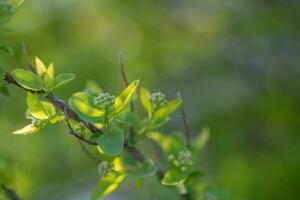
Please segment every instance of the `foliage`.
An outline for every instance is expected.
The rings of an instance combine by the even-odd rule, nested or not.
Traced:
[[[199,152],[201,151],[207,142],[209,133],[206,129],[195,141],[191,147],[186,146],[182,133],[177,133],[169,135],[158,132],[158,128],[162,126],[169,120],[171,116],[182,104],[182,99],[178,98],[171,100],[167,100],[165,95],[160,92],[151,94],[146,88],[141,88],[139,94],[141,102],[148,114],[144,119],[131,109],[129,109],[129,105],[133,104],[139,84],[138,80],[132,82],[117,96],[105,93],[93,84],[91,88],[87,88],[71,96],[69,100],[69,108],[72,109],[75,115],[69,113],[67,104],[64,108],[56,106],[62,101],[53,100],[53,92],[75,78],[74,74],[61,74],[54,77],[54,65],[51,63],[47,68],[39,58],[36,58],[36,68],[32,71],[19,68],[14,70],[6,75],[3,71],[1,73],[2,81],[15,84],[21,88],[27,91],[27,106],[26,117],[31,120],[30,124],[19,130],[12,132],[18,135],[27,135],[37,133],[40,131],[49,123],[55,124],[64,120],[67,124],[72,134],[76,136],[81,140],[90,144],[95,144],[100,156],[102,160],[98,167],[98,171],[101,176],[99,183],[91,198],[94,200],[103,198],[118,188],[121,183],[127,178],[132,178],[141,181],[158,173],[164,173],[163,177],[161,177],[161,184],[169,186],[176,186],[182,195],[188,194],[190,198],[197,199],[196,196],[192,198],[193,193],[188,193],[189,190],[194,192],[193,187],[197,186],[198,182],[192,185],[186,184],[189,179],[193,179],[201,172],[196,164]],[[154,161],[150,159],[137,160],[140,162],[130,162],[134,154],[128,157],[124,151],[124,147],[128,149],[135,149],[137,144],[146,140],[152,140],[161,146],[161,150],[168,163],[168,171],[162,172]],[[11,79],[6,79],[8,75]],[[201,181],[199,183],[203,184],[205,182]]]

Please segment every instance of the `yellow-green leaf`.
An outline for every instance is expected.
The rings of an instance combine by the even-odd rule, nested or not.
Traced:
[[[115,101],[114,108],[114,110],[111,114],[110,112],[109,118],[111,118],[116,115],[122,111],[129,105],[133,98],[139,83],[139,80],[135,80],[137,81],[134,81],[118,96]]]
[[[44,74],[44,77],[43,78],[45,83],[48,89],[49,88],[53,85],[52,84],[54,79],[54,66],[52,62],[48,67]]]
[[[72,109],[78,114],[80,118],[87,121],[92,123],[94,122],[98,122],[100,121],[100,117],[103,116],[104,112],[98,109],[95,105],[93,99],[94,97],[85,93],[81,92],[80,92],[73,94],[69,101],[69,104]]]
[[[158,122],[164,119],[176,111],[182,103],[182,99],[173,99],[175,100],[168,101],[165,106],[162,107],[157,110],[154,114],[153,118],[155,122]]]
[[[54,78],[53,82],[52,89],[55,89],[63,86],[71,81],[75,79],[76,76],[74,74],[70,73],[63,73],[58,75]]]
[[[173,170],[169,170],[171,171],[167,171],[164,176],[161,182],[164,185],[168,185],[172,186],[177,185],[183,182],[184,182],[187,177],[187,174],[183,173],[179,171]]]
[[[37,72],[38,75],[41,76],[46,72],[46,68],[44,64],[41,60],[42,59],[40,59],[37,57],[35,57],[35,61]]]
[[[149,98],[151,94],[150,93],[146,88],[141,88],[140,93],[140,99],[143,106],[146,110],[147,111],[149,116],[151,116],[152,110],[152,106],[150,101]]]
[[[42,79],[35,74],[30,71],[22,69],[15,69],[11,74],[14,79],[18,84],[27,89],[33,90],[34,91],[38,91],[43,89],[43,83]]]
[[[34,118],[43,120],[46,119],[47,119],[55,115],[56,112],[55,109],[54,105],[49,102],[39,100],[39,99],[38,95],[30,93],[28,93],[27,99],[28,111]]]
[[[39,131],[41,129],[37,127],[36,127],[32,124],[30,124],[26,126],[21,129],[14,131],[13,134],[20,135],[28,135],[33,134]]]
[[[124,180],[125,180],[126,176],[125,174],[121,174],[117,172],[112,172],[107,176],[103,177],[100,181],[91,197],[91,200],[100,200],[110,194],[117,189]]]

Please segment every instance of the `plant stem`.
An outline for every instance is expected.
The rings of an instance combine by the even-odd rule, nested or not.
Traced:
[[[180,109],[181,115],[183,126],[183,131],[187,147],[190,148],[191,146],[191,138],[188,124],[186,114],[184,107],[184,105],[182,105]],[[182,100],[182,96],[180,92],[177,93],[178,98],[181,98]]]

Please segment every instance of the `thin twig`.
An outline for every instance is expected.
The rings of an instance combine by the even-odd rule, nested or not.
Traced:
[[[13,189],[9,188],[5,185],[2,183],[0,183],[0,189],[2,189],[6,197],[11,200],[21,200]]]
[[[27,51],[26,45],[24,41],[22,44],[22,51],[26,62],[27,66],[31,71],[35,73],[35,69],[30,61]]]
[[[88,157],[97,162],[99,162],[102,160],[100,159],[90,152],[88,148],[86,147],[82,141],[78,139],[78,142],[81,148],[81,149]]]
[[[183,126],[183,131],[186,142],[187,147],[190,148],[191,146],[191,138],[188,124],[186,114],[184,107],[184,105],[182,105],[180,109],[181,115]],[[181,98],[182,100],[182,96],[180,92],[177,93],[178,98]]]
[[[126,75],[124,64],[123,55],[122,51],[120,49],[118,57],[119,59],[119,66],[121,74],[122,75],[125,87],[127,87],[129,84],[128,79]],[[131,139],[134,135],[134,130],[132,126],[130,126],[129,129],[129,137],[131,137]],[[130,110],[133,114],[134,110],[134,106],[133,102],[130,102]]]

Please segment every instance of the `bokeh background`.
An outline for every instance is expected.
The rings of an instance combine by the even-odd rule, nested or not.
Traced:
[[[65,100],[73,93],[83,88],[86,80],[95,80],[106,90],[118,93],[123,87],[117,64],[118,50],[123,49],[127,73],[131,80],[140,78],[142,85],[153,91],[163,91],[172,99],[178,90],[183,93],[191,130],[195,136],[205,126],[210,127],[211,139],[202,157],[202,166],[219,186],[228,192],[232,199],[242,200],[289,199],[298,199],[300,194],[300,140],[299,136],[300,102],[300,25],[300,2],[296,0],[191,0],[187,1],[173,0],[125,0],[27,0],[13,20],[6,26],[13,31],[0,37],[1,43],[11,46],[15,52],[14,56],[0,56],[0,64],[9,70],[26,65],[21,52],[21,43],[26,42],[31,59],[38,56],[47,63],[54,62],[57,72],[72,72],[78,75],[76,80],[55,93]],[[26,137],[15,136],[10,133],[28,123],[23,114],[26,108],[25,93],[11,86],[12,94],[10,98],[0,98],[0,156],[8,159],[16,172],[16,189],[24,199],[71,200],[80,200],[87,199],[98,180],[96,164],[82,153],[75,139],[68,135],[63,125],[49,126],[39,134]],[[136,191],[131,183],[125,184],[108,199],[151,199],[151,195],[146,195],[149,191]],[[181,129],[178,113],[163,131]]]

